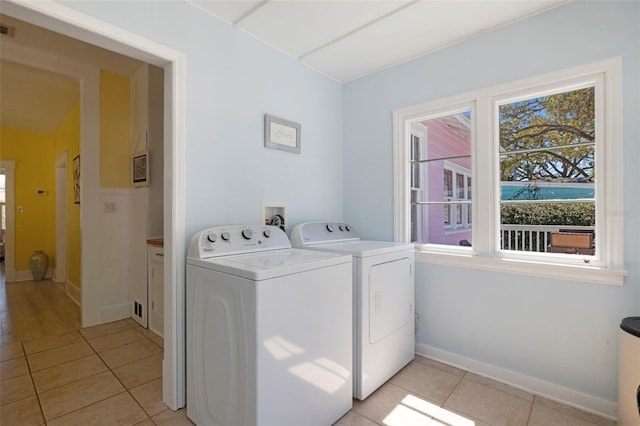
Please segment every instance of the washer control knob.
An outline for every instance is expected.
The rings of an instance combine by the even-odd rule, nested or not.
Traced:
[[[224,241],[228,241],[230,238],[230,233],[226,231],[222,233],[221,236]]]
[[[246,228],[242,230],[242,235],[245,239],[250,240],[253,236],[253,231],[250,229],[248,228]]]
[[[347,232],[350,232],[351,230],[350,226],[345,224],[345,228]]]
[[[210,242],[216,242],[217,238],[217,235],[215,233],[211,232],[207,235],[207,240]]]
[[[271,235],[272,233],[270,229],[265,229],[263,233],[263,235],[267,238],[271,237]]]
[[[328,225],[327,223],[326,228],[329,232],[334,232],[334,228],[333,225],[329,224]]]
[[[340,231],[344,231],[345,230],[343,225],[339,225],[339,229]]]

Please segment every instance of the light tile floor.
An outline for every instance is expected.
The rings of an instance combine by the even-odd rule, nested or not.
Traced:
[[[130,319],[123,320],[80,330],[80,309],[65,293],[64,289],[50,280],[6,283],[0,269],[0,420],[1,426],[57,425],[193,425],[186,416],[186,410],[172,411],[162,403],[162,338]]]
[[[12,283],[0,286],[0,317],[2,321],[2,339],[0,347],[0,426],[57,425],[192,425],[184,409],[173,412],[162,403],[162,339],[130,319],[123,320],[84,329],[79,328],[79,309],[76,304],[67,305],[65,292],[51,281]],[[415,360],[393,377],[365,401],[354,401],[353,409],[337,422],[335,426],[407,426],[416,425],[485,426],[517,425],[540,426],[611,426],[616,423],[599,417],[505,385],[489,379],[418,356]],[[55,326],[39,324],[46,317],[55,322]],[[65,312],[45,312],[64,308]]]
[[[448,425],[453,426],[500,426],[504,425],[543,426],[614,426],[615,422],[600,417],[517,389],[487,378],[421,357],[416,355],[415,360],[403,369],[364,401],[354,401],[354,408],[337,422],[335,426],[374,426],[378,425],[395,426],[427,425],[434,426]]]
[[[152,424],[191,425],[184,409],[174,413],[162,403],[162,340],[152,332],[141,327],[131,319],[127,319],[90,328],[73,330],[25,341],[5,343],[0,348],[0,422],[1,426],[54,425],[120,425]]]

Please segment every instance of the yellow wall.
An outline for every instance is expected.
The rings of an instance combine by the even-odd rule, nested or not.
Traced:
[[[130,167],[130,151],[131,117],[130,86],[130,79],[102,70],[101,74],[100,93],[100,186],[112,188],[131,188]]]
[[[16,209],[14,213],[15,221],[15,266],[17,271],[29,270],[29,259],[34,250],[43,250],[49,257],[49,265],[53,267],[55,260],[55,216],[55,182],[53,144],[53,138],[49,136],[12,129],[0,129],[0,158],[7,160],[15,160],[15,203]],[[47,196],[37,196],[36,192],[39,188],[48,191]],[[18,214],[18,207],[23,207],[23,212]]]
[[[63,121],[53,136],[54,142],[54,158],[66,150],[68,154],[67,173],[67,254],[68,266],[67,273],[68,275],[67,280],[77,287],[81,289],[81,241],[80,218],[80,204],[74,204],[73,179],[73,167],[72,163],[74,158],[79,155],[80,149],[80,121],[79,104],[76,105]]]
[[[63,151],[68,151],[68,209],[68,238],[68,281],[81,288],[81,249],[80,204],[73,204],[73,193],[72,160],[80,153],[80,113],[78,104],[73,108],[53,135],[44,135],[12,129],[0,129],[0,159],[16,160],[15,177],[15,206],[23,206],[23,213],[15,213],[15,267],[17,271],[29,270],[29,257],[34,250],[44,250],[49,257],[49,267],[55,267],[55,170],[54,159]],[[100,187],[121,188],[130,188],[130,138],[131,126],[130,79],[101,70],[100,106]],[[48,190],[47,196],[35,196],[36,189]]]

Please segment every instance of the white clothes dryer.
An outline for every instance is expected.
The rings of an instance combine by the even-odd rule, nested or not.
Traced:
[[[187,416],[197,424],[210,426],[233,425],[330,425],[352,408],[352,323],[351,256],[292,248],[286,234],[276,226],[225,226],[206,229],[195,234],[191,241],[187,262]]]
[[[367,397],[415,357],[414,269],[414,245],[387,242],[360,240],[353,226],[342,222],[308,222],[296,226],[291,235],[292,246],[341,254],[348,254],[353,257],[354,319],[354,385],[353,396],[361,400]]]

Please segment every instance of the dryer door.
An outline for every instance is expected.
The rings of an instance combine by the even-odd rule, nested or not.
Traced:
[[[392,261],[373,265],[369,271],[369,343],[374,344],[399,329],[412,320],[412,304],[413,282],[411,272],[411,262],[407,257]]]

